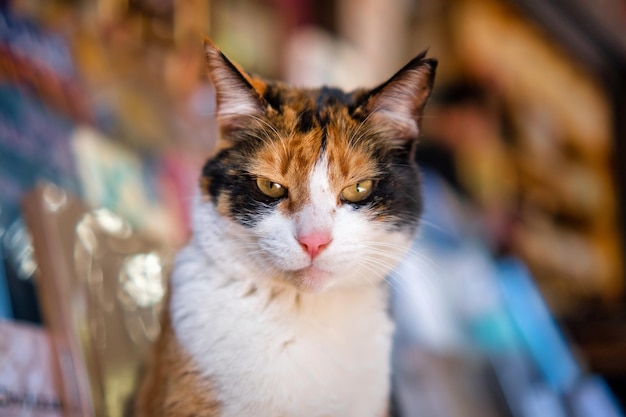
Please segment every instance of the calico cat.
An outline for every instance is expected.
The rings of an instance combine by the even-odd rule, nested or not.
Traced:
[[[335,88],[303,89],[254,78],[233,64],[208,39],[205,43],[208,75],[216,90],[219,140],[215,154],[204,166],[192,218],[193,237],[177,256],[170,284],[170,293],[161,335],[137,397],[135,414],[140,417],[182,416],[217,417],[381,417],[386,415],[390,381],[390,351],[393,326],[387,314],[385,277],[404,254],[416,231],[421,210],[418,169],[413,161],[422,112],[432,88],[437,61],[420,54],[381,86],[347,93]]]

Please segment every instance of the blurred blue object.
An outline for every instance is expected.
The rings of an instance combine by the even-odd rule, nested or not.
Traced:
[[[419,234],[412,245],[411,252],[389,279],[392,285],[393,307],[398,328],[397,335],[398,343],[415,344],[432,349],[459,352],[464,355],[469,351],[495,352],[513,349],[519,341],[509,317],[502,305],[501,296],[496,282],[497,272],[491,252],[478,233],[480,222],[462,199],[434,172],[423,170],[424,212]]]
[[[623,415],[612,393],[603,379],[596,376],[588,376],[579,382],[573,391],[569,396],[569,403],[574,417],[622,417]]]
[[[487,399],[476,400],[479,385],[492,386],[492,398],[501,397],[507,415],[515,417],[616,417],[622,415],[609,389],[601,378],[585,376],[529,273],[521,261],[514,258],[495,259],[480,231],[481,219],[448,184],[434,172],[424,170],[424,195],[425,209],[419,235],[413,243],[411,252],[389,279],[392,287],[392,304],[397,327],[394,352],[394,381],[399,409],[407,416],[439,415],[468,417],[491,415]],[[456,382],[463,379],[475,381],[470,400],[463,405],[461,413],[442,398],[463,397],[469,388],[460,387]],[[415,390],[432,390],[426,382],[434,378],[448,381],[428,396]],[[440,363],[453,359],[459,363],[453,372]],[[492,379],[480,375],[472,364],[479,364]]]
[[[61,35],[43,31],[36,23],[22,17],[17,17],[4,10],[0,10],[0,45],[20,57],[28,59],[34,63],[52,72],[61,78],[68,78],[75,77],[76,73],[73,63],[70,50],[66,42]]]
[[[581,371],[572,354],[564,338],[557,327],[537,288],[525,267],[518,260],[509,259],[498,262],[499,277],[498,281],[505,304],[525,345],[547,384],[562,395],[572,389],[581,375]]]

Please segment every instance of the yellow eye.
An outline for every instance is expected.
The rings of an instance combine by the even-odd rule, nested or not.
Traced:
[[[258,187],[261,192],[267,196],[274,198],[279,198],[283,197],[286,193],[287,189],[280,184],[264,178],[257,178],[256,182]]]
[[[343,189],[341,193],[341,197],[345,200],[349,202],[356,203],[361,201],[368,197],[371,193],[373,188],[373,180],[365,180],[356,183],[347,187]]]

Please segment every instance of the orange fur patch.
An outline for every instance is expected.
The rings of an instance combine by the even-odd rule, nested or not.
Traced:
[[[250,173],[255,176],[267,178],[286,187],[289,193],[289,198],[280,208],[285,208],[290,212],[296,211],[309,201],[308,180],[312,168],[319,157],[320,149],[320,142],[319,138],[321,133],[318,128],[317,131],[296,135],[276,141],[265,147],[260,151],[256,160],[251,164]]]
[[[213,393],[211,381],[201,376],[188,354],[180,345],[174,335],[168,312],[164,317],[161,335],[154,347],[152,356],[149,360],[147,370],[137,394],[132,415],[136,417],[187,417],[191,416],[204,417],[220,417],[220,406]]]
[[[322,142],[322,135],[326,135],[325,156],[328,160],[330,186],[338,199],[343,188],[366,179],[376,179],[379,173],[372,158],[362,147],[354,146],[349,142],[361,133],[362,127],[345,117],[345,119],[337,118],[338,122],[327,125],[325,131],[317,127],[305,133],[296,133],[293,125],[298,122],[292,118],[288,132],[278,132],[280,139],[272,138],[257,154],[255,160],[250,163],[249,172],[254,176],[267,178],[288,188],[289,192],[289,200],[281,203],[280,208],[290,214],[297,211],[310,200],[308,186],[311,173],[315,164],[320,158]]]
[[[327,130],[328,141],[327,152],[328,163],[330,168],[329,177],[331,186],[338,195],[342,189],[359,181],[370,179],[376,179],[379,175],[378,169],[370,154],[363,147],[351,145],[351,140],[359,135],[361,130],[357,124],[348,128],[331,124]]]

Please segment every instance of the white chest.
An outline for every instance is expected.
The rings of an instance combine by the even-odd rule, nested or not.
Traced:
[[[171,310],[175,332],[179,340],[192,356],[202,372],[215,383],[224,416],[311,417],[378,417],[384,414],[389,388],[390,354],[392,325],[386,315],[383,290],[373,287],[354,293],[349,292],[298,296],[291,288],[259,287],[251,294],[249,280],[223,281],[216,277],[203,277],[197,273],[203,269],[186,266],[175,271]]]

